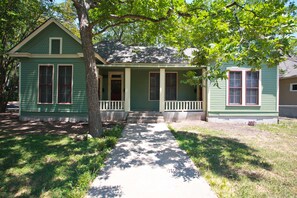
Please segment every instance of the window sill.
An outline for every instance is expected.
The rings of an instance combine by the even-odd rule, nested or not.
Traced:
[[[232,104],[228,104],[225,106],[230,107],[258,107],[262,106],[259,104],[251,105],[253,104],[244,104],[246,105],[238,104],[240,105]]]

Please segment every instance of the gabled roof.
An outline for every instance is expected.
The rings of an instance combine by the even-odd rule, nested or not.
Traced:
[[[19,43],[9,51],[9,54],[13,54],[15,53],[23,46],[33,38],[37,35],[43,30],[51,24],[53,23],[57,25],[59,27],[76,41],[80,44],[82,44],[81,40],[59,22],[55,19],[54,18],[50,18],[41,25],[27,36],[26,38]],[[95,53],[95,57],[99,60],[105,64],[106,64],[106,62],[99,54]]]
[[[280,78],[283,79],[288,78],[297,77],[297,57],[291,57],[289,58],[285,61],[279,64],[279,69],[281,70],[280,73]]]
[[[94,47],[96,52],[98,53],[109,63],[115,64],[116,63],[159,63],[174,64],[189,63],[189,54],[184,53],[184,54],[179,53],[179,52],[176,48],[170,47],[145,46],[131,46],[125,45],[119,42],[104,41],[97,43]],[[189,51],[187,48],[187,52]]]

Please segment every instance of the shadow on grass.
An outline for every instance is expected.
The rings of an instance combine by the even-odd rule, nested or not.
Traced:
[[[112,136],[107,136],[103,138],[77,142],[65,135],[47,134],[40,133],[17,136],[7,136],[4,138],[0,138],[0,192],[0,197],[12,197],[16,196],[29,197],[40,197],[43,193],[50,192],[48,196],[52,197],[77,196],[82,197],[89,186],[89,182],[94,178],[96,174],[102,167],[105,159],[110,149],[115,146],[117,140],[116,136],[118,137],[122,129],[119,129],[117,133],[113,132]],[[76,190],[77,194],[72,194]]]
[[[229,179],[236,180],[240,180],[240,176],[245,176],[251,180],[260,180],[262,176],[258,173],[251,171],[247,170],[246,167],[253,167],[253,169],[258,168],[268,170],[272,170],[272,165],[267,162],[255,153],[258,151],[250,147],[243,143],[242,143],[235,139],[218,137],[209,135],[204,135],[185,132],[176,132],[172,131],[173,134],[178,141],[181,148],[185,150],[192,159],[197,167],[202,171],[202,174],[205,170],[209,170],[215,174],[222,176]]]

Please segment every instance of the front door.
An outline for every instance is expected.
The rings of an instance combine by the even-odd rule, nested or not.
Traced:
[[[111,94],[110,96],[111,100],[122,100],[122,90],[121,92],[122,86],[122,80],[115,80],[111,79]]]
[[[109,100],[117,101],[122,100],[123,100],[123,72],[109,72]]]

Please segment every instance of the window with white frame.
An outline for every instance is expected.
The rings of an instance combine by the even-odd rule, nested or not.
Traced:
[[[241,105],[242,103],[242,72],[238,71],[230,71],[229,74],[229,104],[232,105]]]
[[[58,103],[72,103],[72,65],[59,65],[58,68]]]
[[[251,72],[253,71],[246,71],[246,105],[258,105],[259,103],[259,72],[257,71]]]
[[[159,91],[160,85],[160,73],[155,73],[151,72],[149,75],[149,100],[159,100],[160,95]]]
[[[38,92],[38,103],[47,104],[51,104],[53,101],[53,65],[39,65],[39,73]]]
[[[291,83],[290,86],[290,91],[293,92],[297,92],[297,83]]]
[[[260,75],[259,71],[254,71],[244,70],[242,71],[229,71],[228,88],[228,105],[247,105],[245,106],[259,105],[260,103]]]
[[[177,73],[166,73],[165,81],[166,87],[165,96],[165,100],[177,100]]]
[[[52,54],[62,54],[62,38],[56,37],[51,37],[49,40],[49,53]]]

